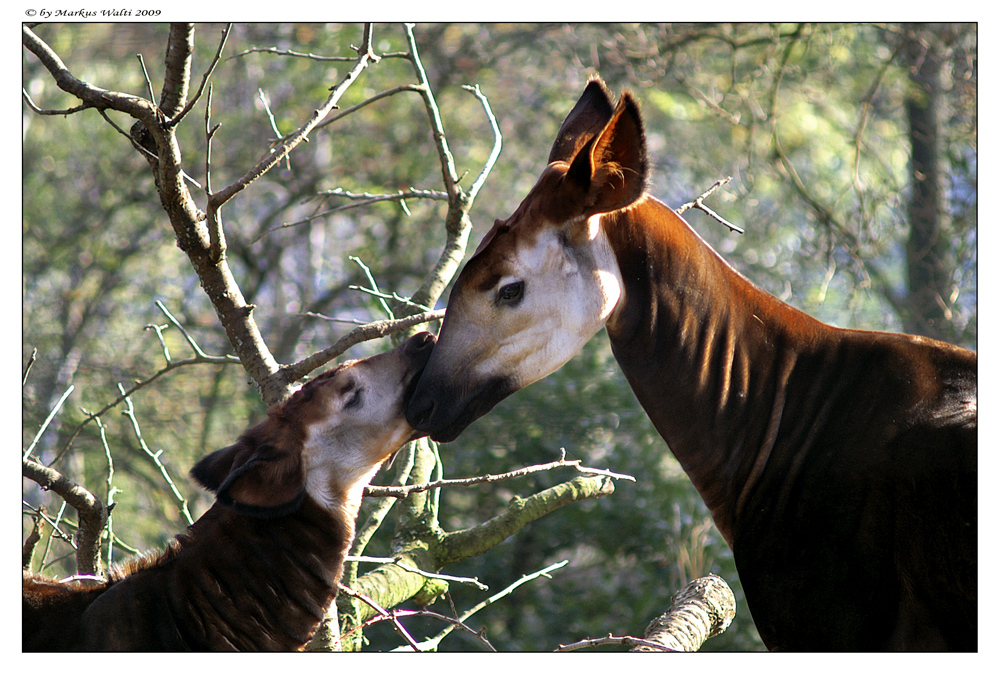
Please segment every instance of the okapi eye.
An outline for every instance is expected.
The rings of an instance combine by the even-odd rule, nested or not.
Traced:
[[[358,388],[350,392],[349,396],[346,402],[345,401],[344,409],[349,409],[357,407],[360,405],[362,398],[362,390]]]
[[[356,407],[361,403],[362,395],[362,389],[353,380],[340,388],[339,394],[344,401],[343,406],[344,410]]]
[[[523,296],[524,283],[521,281],[508,284],[500,288],[497,294],[496,300],[497,304],[514,305],[518,303]]]

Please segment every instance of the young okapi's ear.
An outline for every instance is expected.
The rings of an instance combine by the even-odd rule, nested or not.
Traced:
[[[647,173],[646,143],[638,105],[630,92],[624,92],[609,122],[575,157],[566,175],[566,179],[574,192],[585,195],[583,205],[584,215],[610,212],[629,206],[645,192]]]
[[[239,439],[236,444],[217,451],[203,458],[191,470],[191,476],[206,488],[216,493],[218,501],[232,508],[238,513],[260,517],[273,517],[287,514],[297,509],[305,495],[305,479],[301,453],[285,451],[256,439],[251,430]]]
[[[572,161],[582,147],[604,128],[613,115],[614,111],[611,94],[603,81],[595,77],[590,80],[583,94],[564,121],[558,133],[549,156],[548,163],[556,161]]]

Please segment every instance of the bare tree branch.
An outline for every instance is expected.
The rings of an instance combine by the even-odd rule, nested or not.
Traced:
[[[446,479],[417,485],[399,486],[367,486],[364,493],[366,496],[389,497],[405,497],[413,493],[442,487],[459,486],[468,486],[476,484],[498,482],[504,481],[538,472],[564,467],[571,467],[582,473],[590,475],[600,475],[618,479],[623,479],[635,482],[635,478],[628,475],[615,473],[610,471],[580,466],[581,460],[566,460],[564,451],[560,460],[543,464],[531,466],[501,474],[490,474],[464,479]]]
[[[650,623],[645,632],[645,639],[661,647],[638,646],[632,651],[652,651],[664,648],[675,651],[697,651],[708,638],[721,634],[730,624],[736,613],[735,596],[724,580],[714,574],[694,580],[673,596],[670,609]]]
[[[704,204],[704,200],[713,193],[720,187],[732,180],[732,177],[726,177],[717,181],[707,190],[697,197],[694,201],[686,203],[677,208],[676,211],[679,215],[688,209],[695,208],[702,211],[727,227],[732,231],[743,234],[745,229],[731,223]]]
[[[529,523],[569,504],[589,498],[607,496],[614,492],[614,482],[608,477],[595,476],[591,477],[579,477],[535,494],[527,498],[516,497],[511,500],[504,512],[485,522],[467,529],[442,535],[436,560],[440,566],[478,555],[491,549]]]
[[[464,624],[469,618],[482,609],[509,595],[519,587],[540,577],[550,578],[550,573],[565,566],[570,561],[564,560],[530,574],[524,575],[518,580],[499,592],[484,600],[454,619],[449,619],[441,615],[436,615],[452,624],[433,637],[423,641],[419,645],[421,651],[435,651],[442,640],[456,628],[462,628],[480,637],[489,649],[495,651],[480,633],[469,628]],[[425,610],[413,613],[419,615],[428,615],[433,614]],[[403,647],[393,651],[404,651]]]
[[[281,371],[284,379],[290,383],[295,382],[314,370],[337,358],[351,347],[361,342],[382,337],[418,325],[442,319],[444,315],[444,310],[438,310],[421,313],[400,319],[377,321],[360,326],[339,339],[334,345],[311,355],[296,363],[282,367]]]
[[[159,106],[165,116],[169,118],[177,116],[187,102],[188,89],[190,80],[191,64],[194,48],[194,25],[186,23],[172,23],[170,27],[165,57],[164,84],[160,100]]]
[[[634,651],[676,651],[654,642],[631,636],[616,636],[610,635],[600,638],[588,638],[572,643],[559,646],[555,651],[558,652],[567,652],[600,646],[611,645],[619,645],[631,647],[635,647]]]
[[[371,36],[370,24],[366,24],[364,42],[358,50],[359,55],[350,71],[337,85],[331,88],[331,92],[324,104],[313,112],[308,121],[286,140],[273,149],[267,156],[235,182],[210,196],[208,208],[209,213],[219,208],[280,161],[308,136],[315,127],[326,117],[328,113],[336,108],[338,101],[374,57],[370,44]]]
[[[107,509],[101,500],[84,488],[69,480],[59,472],[25,457],[22,461],[22,475],[38,484],[43,490],[55,492],[68,504],[77,510],[79,517],[79,526],[75,537],[77,569],[80,574],[99,574],[101,569],[100,554],[100,537],[107,520]]]
[[[178,125],[195,105],[202,95],[209,80],[220,59],[225,46],[232,29],[232,24],[230,23],[223,29],[220,42],[213,60],[204,74],[198,90],[194,96],[186,104],[183,109],[172,117],[166,124],[169,127]]]

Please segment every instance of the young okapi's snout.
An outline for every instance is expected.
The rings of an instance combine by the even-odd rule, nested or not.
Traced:
[[[279,515],[294,508],[307,494],[326,509],[346,508],[356,513],[360,493],[380,465],[414,434],[404,415],[407,399],[430,355],[436,338],[423,332],[393,350],[366,359],[349,361],[309,382],[285,402],[270,410],[267,420],[247,431],[236,444],[205,457],[192,470],[193,477],[205,487],[216,492],[219,501],[246,515]]]
[[[271,409],[266,420],[246,431],[235,444],[206,456],[191,469],[194,479],[217,494],[217,501],[197,522],[169,543],[165,551],[145,555],[113,568],[104,584],[94,588],[26,574],[23,579],[23,650],[28,651],[71,651],[300,650],[310,640],[335,595],[344,559],[351,542],[362,492],[380,465],[414,434],[404,415],[407,399],[432,350],[435,338],[423,332],[391,351],[366,359],[347,362],[307,383],[289,399]]]

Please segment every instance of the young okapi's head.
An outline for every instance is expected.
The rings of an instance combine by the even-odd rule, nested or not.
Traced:
[[[346,362],[308,382],[287,400],[271,408],[265,421],[247,430],[235,444],[206,456],[193,467],[191,474],[202,485],[216,493],[218,501],[248,515],[271,517],[291,513],[307,494],[325,508],[355,518],[362,491],[383,461],[413,437],[414,431],[405,419],[405,403],[434,346],[434,336],[422,332],[392,350],[369,358]]]
[[[440,441],[450,441],[509,394],[555,371],[570,358],[610,319],[622,296],[622,285],[617,262],[602,226],[601,216],[629,207],[643,197],[647,172],[646,147],[637,103],[628,92],[614,105],[605,84],[593,78],[558,132],[547,166],[532,190],[507,220],[497,220],[455,282],[436,348],[407,408],[407,417],[415,428]]]

